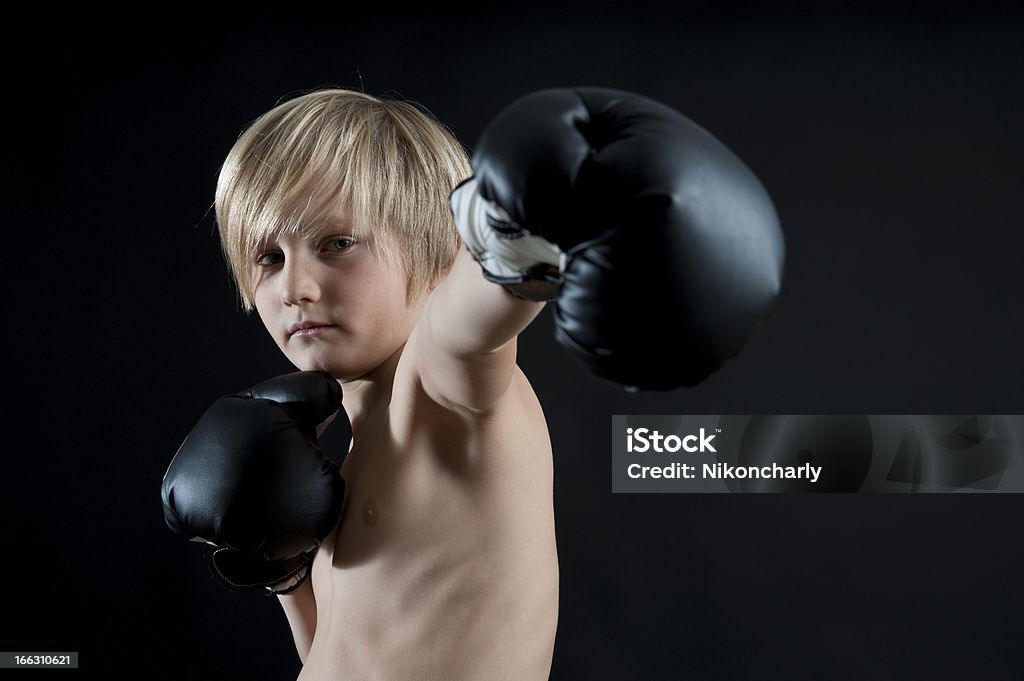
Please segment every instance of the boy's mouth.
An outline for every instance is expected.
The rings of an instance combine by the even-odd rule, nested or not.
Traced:
[[[289,337],[298,336],[311,336],[320,335],[327,332],[331,329],[335,328],[334,325],[320,322],[307,321],[292,326],[289,330]]]

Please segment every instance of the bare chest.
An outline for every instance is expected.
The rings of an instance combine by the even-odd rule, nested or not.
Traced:
[[[317,629],[307,666],[313,663],[357,673],[384,669],[403,660],[415,660],[439,670],[493,663],[494,647],[512,637],[525,640],[541,666],[549,656],[557,610],[557,561],[554,538],[550,446],[543,417],[537,413],[532,426],[476,430],[463,422],[434,413],[423,427],[400,428],[387,421],[357,437],[341,471],[346,483],[346,500],[340,524],[319,548],[311,577],[317,605]],[[407,678],[393,668],[391,678]]]

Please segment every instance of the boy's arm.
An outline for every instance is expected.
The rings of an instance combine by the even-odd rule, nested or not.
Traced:
[[[503,287],[484,278],[480,267],[463,245],[448,275],[431,294],[426,304],[417,341],[418,363],[424,388],[434,400],[447,407],[459,407],[478,413],[492,407],[508,388],[515,370],[516,338],[544,308],[544,303],[524,300],[512,296]]]
[[[301,586],[286,594],[278,594],[277,597],[284,611],[292,631],[293,637],[300,660],[304,665],[310,649],[315,631],[317,618],[315,602],[311,579],[307,578]]]

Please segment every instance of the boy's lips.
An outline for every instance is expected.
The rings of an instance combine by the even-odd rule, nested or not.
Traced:
[[[317,333],[321,333],[335,326],[325,322],[309,321],[305,321],[292,325],[289,329],[289,336],[300,335],[314,335]],[[322,331],[317,332],[318,329]]]

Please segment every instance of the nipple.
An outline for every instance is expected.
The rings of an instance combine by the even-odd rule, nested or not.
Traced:
[[[363,517],[364,523],[368,526],[374,526],[378,523],[379,513],[375,500],[371,497],[365,501],[363,508]]]

